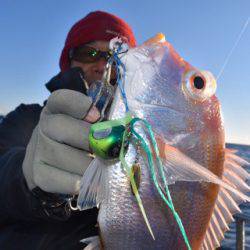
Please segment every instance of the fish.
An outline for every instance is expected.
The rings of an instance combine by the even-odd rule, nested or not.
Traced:
[[[143,214],[131,186],[131,179],[119,160],[104,160],[97,157],[93,160],[83,177],[78,202],[79,209],[86,209],[97,206],[99,210],[98,217],[99,235],[95,240],[86,238],[82,241],[89,244],[86,249],[212,249],[219,247],[225,233],[229,228],[229,223],[233,221],[233,214],[240,212],[239,204],[250,200],[248,195],[249,187],[246,182],[250,175],[243,167],[247,162],[225,147],[225,132],[220,102],[216,95],[217,82],[210,72],[201,70],[196,68],[182,58],[165,38],[163,34],[158,35],[139,46],[131,49],[122,55],[121,60],[125,68],[123,85],[130,113],[150,125],[158,148],[158,153],[152,153],[153,163],[159,157],[164,172],[174,208],[182,223],[190,246],[188,247],[173,212],[159,194],[149,169],[149,162],[144,149],[137,144],[130,143],[125,156],[126,163],[135,173],[136,184],[146,217]],[[122,93],[117,89],[109,116],[110,120],[121,119],[127,114]],[[144,125],[139,121],[134,128],[147,143],[148,148],[152,150],[149,137]],[[155,171],[161,193],[165,194],[163,181],[160,177],[159,169]]]

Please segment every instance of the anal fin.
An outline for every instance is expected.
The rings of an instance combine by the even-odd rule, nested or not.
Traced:
[[[224,238],[224,234],[229,228],[229,224],[234,220],[233,215],[238,212],[241,212],[239,205],[246,200],[236,194],[229,191],[222,187],[221,187],[215,204],[213,213],[208,226],[201,249],[211,250],[216,248],[220,246],[220,241]],[[226,150],[225,154],[225,158],[223,178],[226,182],[241,192],[246,194],[249,190],[249,186],[246,182],[249,177],[249,173],[243,169],[242,165],[248,164],[245,160],[236,155],[230,150]]]

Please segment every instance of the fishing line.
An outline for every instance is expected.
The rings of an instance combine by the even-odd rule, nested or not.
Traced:
[[[128,103],[126,95],[124,88],[124,86],[123,82],[125,78],[125,68],[124,64],[123,64],[118,56],[119,49],[118,48],[118,52],[114,53],[114,58],[116,66],[116,68],[117,82],[122,96],[124,104],[125,104],[126,112],[130,112],[129,111]],[[122,75],[121,77],[121,73],[120,66],[122,69]]]
[[[216,82],[218,80],[224,71],[225,68],[228,63],[230,58],[234,51],[241,39],[244,33],[245,32],[250,21],[250,17],[248,17],[248,18],[243,26],[243,27],[240,32],[237,39],[236,40],[236,41],[228,54],[221,69],[216,78]]]

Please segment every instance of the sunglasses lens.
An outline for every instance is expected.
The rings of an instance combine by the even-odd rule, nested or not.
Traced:
[[[98,51],[94,49],[91,49],[88,53],[87,51],[88,56],[92,58],[96,58],[98,55]]]
[[[86,63],[90,63],[94,62],[98,60],[98,51],[93,48],[87,47],[81,47],[83,48],[76,49],[75,53],[75,57],[72,59],[74,59],[81,62]]]
[[[106,52],[103,52],[91,47],[87,46],[81,46],[83,47],[76,48],[74,51],[74,53],[72,59],[79,61],[83,63],[92,63],[97,61],[101,59],[100,58],[104,57],[106,61],[107,60],[111,57],[111,53],[110,51]]]

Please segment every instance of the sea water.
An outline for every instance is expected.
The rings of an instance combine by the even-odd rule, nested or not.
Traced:
[[[230,231],[229,231],[225,234],[225,238],[222,242],[222,246],[221,249],[226,250],[231,250],[236,249],[236,226],[235,222],[234,222],[230,224]],[[233,144],[227,144],[227,148],[237,149],[237,154],[249,162],[250,162],[250,144],[249,146],[245,145]],[[246,221],[245,228],[245,237],[246,241],[245,248],[246,250],[250,250],[250,221]],[[250,216],[250,203],[246,203],[240,206],[242,213],[243,213],[249,216]],[[250,172],[250,165],[249,165],[245,167],[248,172]],[[248,182],[249,186],[250,184],[250,179]]]

